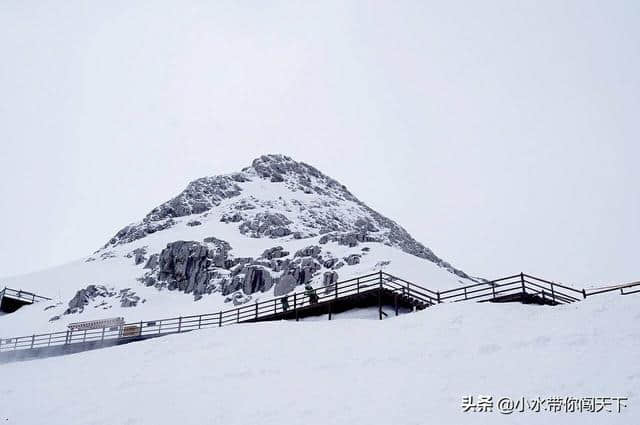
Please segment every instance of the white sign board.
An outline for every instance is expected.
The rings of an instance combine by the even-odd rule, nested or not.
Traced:
[[[117,318],[104,319],[89,321],[73,323],[69,324],[68,328],[73,331],[78,330],[88,330],[105,328],[118,327],[122,326],[125,322],[124,323],[124,318],[121,317]]]

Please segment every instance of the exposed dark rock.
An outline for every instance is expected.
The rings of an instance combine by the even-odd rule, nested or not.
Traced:
[[[69,302],[68,307],[63,314],[65,315],[69,314],[82,313],[87,305],[91,302],[99,298],[104,300],[93,307],[107,309],[112,307],[109,300],[114,299],[120,302],[121,307],[134,307],[141,301],[143,304],[146,300],[142,300],[128,287],[117,292],[112,288],[108,288],[102,285],[88,285],[86,288],[78,290],[76,294]],[[51,320],[58,320],[53,318]]]
[[[235,203],[233,207],[234,209],[243,211],[255,209],[257,207],[248,201],[243,199],[236,203]]]
[[[210,277],[208,269],[213,253],[204,245],[194,241],[177,241],[169,244],[160,254],[158,280],[167,282],[168,289],[178,289],[186,293],[194,293],[200,296],[205,290]]]
[[[360,258],[362,257],[358,254],[352,254],[347,257],[344,258],[344,261],[349,265],[355,265],[360,263]]]
[[[233,261],[229,259],[229,252],[232,248],[230,244],[224,240],[218,239],[214,237],[208,237],[204,239],[204,243],[213,244],[215,248],[210,254],[211,260],[211,264],[216,267],[228,269],[233,266]]]
[[[236,277],[232,279],[224,279],[221,284],[221,293],[225,296],[237,291],[241,289],[243,285],[243,279]]]
[[[307,247],[300,250],[295,253],[294,257],[318,257],[322,250],[319,246],[312,245]]]
[[[326,268],[330,269],[332,268],[337,264],[338,260],[337,258],[328,258],[323,262],[323,266]]]
[[[231,250],[232,248],[230,244],[226,241],[219,239],[215,237],[207,237],[202,240],[206,243],[210,243],[215,245],[217,249],[227,252]]]
[[[98,297],[112,297],[117,294],[113,291],[101,285],[88,285],[86,288],[78,290],[75,296],[68,302],[68,307],[63,314],[71,314],[83,312],[85,306],[89,304],[93,300]]]
[[[151,255],[148,260],[144,267],[144,269],[155,269],[158,267],[159,263],[159,254],[156,253]]]
[[[226,223],[235,223],[239,222],[243,220],[243,218],[242,214],[238,212],[233,212],[235,213],[226,213],[222,215],[220,221]]]
[[[285,257],[289,255],[289,252],[284,250],[282,246],[278,246],[266,250],[263,252],[262,257],[270,260],[273,259]]]
[[[297,162],[287,156],[281,155],[263,155],[253,161],[252,166],[258,176],[264,179],[282,178],[286,174],[291,180],[292,189],[301,190],[306,193],[316,193],[321,194],[330,192],[333,195],[342,199],[357,201],[357,199],[347,190],[345,186],[325,175],[315,168],[302,162]]]
[[[137,306],[138,302],[140,301],[140,297],[134,294],[136,293],[132,291],[128,288],[120,291],[119,296],[120,294],[120,303],[121,307],[133,307]]]
[[[355,221],[354,225],[359,229],[361,233],[373,232],[377,232],[380,230],[375,226],[374,221],[366,217],[360,217]]]
[[[325,292],[326,294],[330,293],[334,291],[336,286],[335,284],[338,280],[338,273],[334,271],[328,271],[324,273],[323,278],[323,286],[325,286],[326,287]]]
[[[142,247],[135,249],[127,254],[126,255],[127,259],[128,258],[134,257],[134,261],[135,265],[138,265],[143,263],[146,259],[147,247],[145,246],[146,247]]]
[[[175,225],[176,221],[171,218],[150,221],[146,219],[141,223],[137,225],[131,225],[127,226],[118,232],[104,247],[105,248],[110,245],[114,246],[135,241],[155,232],[164,230]]]
[[[116,254],[114,252],[110,251],[105,251],[107,252],[103,252],[100,256],[101,259],[104,260],[117,257],[116,256]]]
[[[246,182],[251,181],[250,179],[246,177],[243,173],[233,173],[231,176],[231,177],[234,181],[242,183],[242,182]]]
[[[320,244],[325,244],[330,241],[332,242],[336,242],[340,245],[351,247],[355,247],[361,242],[380,242],[380,239],[375,237],[371,236],[364,232],[350,232],[348,233],[334,233],[326,234],[321,237],[319,241]]]
[[[294,290],[297,283],[296,279],[291,274],[285,274],[276,281],[274,292],[274,296],[281,296],[286,294]]]
[[[241,292],[236,292],[225,298],[225,302],[230,302],[232,301],[234,306],[238,306],[246,303],[251,300],[252,296],[244,294]]]
[[[158,282],[155,277],[151,275],[148,275],[141,278],[138,280],[143,283],[146,286],[153,286],[158,284]]]
[[[265,292],[273,287],[273,280],[268,270],[258,266],[251,266],[246,269],[243,287],[243,292],[248,295],[258,292]]]
[[[191,220],[186,223],[188,227],[189,226],[192,227],[201,225],[202,223],[200,221],[196,220]]]
[[[239,228],[240,232],[255,238],[257,238],[265,236],[273,238],[286,236],[292,233],[291,230],[286,227],[292,223],[287,217],[279,213],[272,213],[265,212],[256,214],[252,220],[247,220],[242,223]]]

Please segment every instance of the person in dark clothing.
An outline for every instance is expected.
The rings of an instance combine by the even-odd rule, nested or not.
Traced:
[[[285,296],[281,298],[281,304],[284,312],[288,311],[289,307],[288,298],[285,294]]]
[[[305,293],[309,298],[309,302],[310,304],[314,304],[318,303],[319,299],[319,298],[312,286],[308,283],[305,286]]]

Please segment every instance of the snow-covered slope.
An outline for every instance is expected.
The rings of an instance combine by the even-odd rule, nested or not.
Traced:
[[[453,424],[637,424],[640,420],[638,397],[640,393],[640,296],[603,295],[570,305],[553,307],[512,304],[464,303],[439,305],[420,312],[384,321],[351,319],[319,322],[275,322],[224,327],[55,358],[0,365],[0,422],[11,424],[183,424],[289,424]],[[527,407],[524,413],[463,413],[461,406],[464,396],[493,395],[495,404],[502,397],[531,400],[552,398],[627,397],[622,413],[555,413],[543,410],[536,414]]]
[[[455,268],[411,237],[402,227],[368,207],[339,183],[311,166],[281,155],[267,155],[254,160],[251,166],[236,173],[199,179],[189,184],[181,194],[151,211],[144,219],[123,228],[99,250],[86,259],[34,274],[0,280],[1,284],[54,298],[55,302],[35,304],[3,317],[0,323],[0,336],[65,329],[68,322],[118,316],[131,321],[213,312],[236,305],[282,295],[306,283],[318,286],[383,269],[435,289],[448,288],[478,280]]]

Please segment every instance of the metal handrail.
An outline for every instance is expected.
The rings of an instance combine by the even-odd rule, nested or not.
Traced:
[[[6,287],[1,291],[2,296],[5,296],[22,300],[30,300],[33,302],[44,300],[47,301],[51,301],[51,298],[46,297],[36,294],[32,292],[22,290],[18,290]]]
[[[539,295],[556,303],[569,303],[581,300],[566,293],[565,290],[588,295],[620,289],[622,294],[631,294],[639,291],[624,292],[623,289],[640,286],[640,281],[603,291],[588,293],[560,284],[524,274],[514,275],[483,283],[478,283],[443,291],[434,291],[385,272],[380,271],[315,288],[311,291],[299,291],[262,301],[212,313],[177,317],[165,319],[127,323],[118,328],[105,328],[81,331],[66,331],[31,335],[0,340],[0,352],[86,342],[149,337],[189,331],[269,318],[277,315],[295,313],[297,318],[300,311],[322,304],[329,304],[333,301],[345,297],[385,290],[397,295],[409,297],[427,307],[446,301],[453,302],[476,300],[480,302],[491,301],[508,294],[527,293],[531,295]],[[281,301],[285,297],[290,301],[288,310],[283,309]],[[315,293],[317,300],[315,304],[310,303],[310,293]],[[9,288],[5,288],[0,293],[4,293]],[[45,297],[36,297],[49,300]],[[35,294],[22,291],[31,295]]]
[[[620,290],[624,294],[636,293],[638,291],[635,291],[624,293],[624,289],[633,287],[640,286],[640,282],[632,282],[632,283],[617,285],[616,286],[604,287],[604,289],[598,288],[594,288],[597,290],[590,290],[590,292],[585,292],[585,297],[605,293]]]

